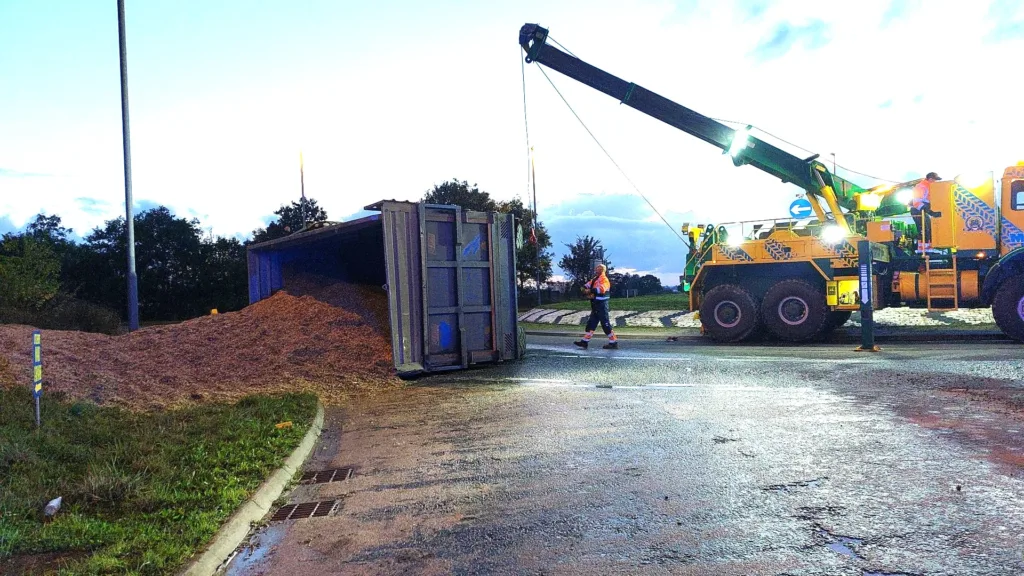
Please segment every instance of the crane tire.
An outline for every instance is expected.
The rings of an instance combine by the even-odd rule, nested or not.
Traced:
[[[823,293],[808,282],[798,279],[782,280],[769,288],[762,303],[761,310],[762,320],[769,332],[778,339],[790,342],[804,342],[822,334],[830,317]]]
[[[736,285],[724,284],[712,288],[704,297],[700,307],[700,319],[706,333],[715,341],[729,343],[741,341],[751,336],[759,327],[760,323],[757,304],[750,292]]]
[[[992,311],[997,325],[1004,334],[1018,341],[1024,342],[1024,277],[1014,277],[1006,280],[999,286],[993,300]]]

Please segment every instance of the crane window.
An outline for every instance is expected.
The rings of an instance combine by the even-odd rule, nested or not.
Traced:
[[[1011,188],[1012,210],[1024,210],[1024,180],[1016,180],[1011,183]]]

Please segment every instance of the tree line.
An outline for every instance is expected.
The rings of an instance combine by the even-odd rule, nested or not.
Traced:
[[[127,314],[127,252],[125,217],[110,220],[92,230],[81,242],[75,242],[59,215],[38,214],[23,232],[3,234],[0,244],[0,321],[32,324],[43,328],[117,331]],[[328,215],[315,199],[305,199],[279,207],[272,222],[243,239],[217,236],[204,232],[198,220],[179,217],[163,206],[141,211],[134,218],[135,248],[140,318],[144,321],[178,321],[206,314],[212,309],[231,312],[248,305],[247,245],[291,235],[302,229],[304,223],[328,222]],[[520,199],[496,202],[485,192],[463,181],[453,180],[437,185],[423,194],[423,202],[460,205],[467,209],[514,213],[522,240],[516,251],[518,282],[521,287],[539,277],[543,283],[551,277],[552,255],[547,249],[552,244],[546,229]]]
[[[119,329],[126,315],[127,253],[125,217],[108,220],[76,243],[58,215],[38,214],[22,233],[6,233],[0,239],[0,321],[31,324],[44,328],[81,329],[111,332]],[[245,239],[217,236],[204,232],[198,220],[179,217],[162,205],[136,214],[134,228],[140,318],[144,321],[178,321],[206,314],[212,309],[234,311],[248,305],[247,246],[297,233],[305,224],[328,222],[328,213],[313,199],[304,199],[280,206],[268,226],[256,229]],[[551,236],[532,210],[519,199],[498,202],[475,184],[453,179],[428,189],[420,200],[431,204],[452,204],[476,211],[512,213],[517,223],[516,278],[521,295],[552,278]],[[558,263],[575,291],[592,276],[594,262],[602,261],[608,266],[614,297],[662,292],[660,281],[652,275],[640,276],[616,273],[601,241],[590,236],[577,237]]]
[[[7,233],[0,238],[0,322],[30,323],[44,328],[79,329],[109,332],[118,331],[127,311],[127,246],[125,217],[117,217],[92,230],[81,242],[72,241],[72,231],[64,226],[59,215],[38,214],[22,233]],[[211,311],[237,311],[248,304],[247,244],[279,238],[301,230],[304,215],[308,222],[326,222],[327,214],[312,198],[282,206],[274,213],[276,218],[264,228],[255,229],[247,240],[204,233],[198,220],[177,217],[164,205],[140,212],[134,218],[135,254],[140,318],[147,321],[174,321],[197,317]]]

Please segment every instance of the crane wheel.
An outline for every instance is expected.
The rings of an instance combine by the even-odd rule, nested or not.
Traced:
[[[823,293],[808,282],[796,279],[779,281],[767,291],[761,307],[762,320],[770,333],[781,340],[792,342],[801,342],[809,340],[823,333],[830,316]]]
[[[756,302],[748,291],[736,285],[724,284],[712,288],[704,297],[700,307],[700,320],[705,331],[713,340],[721,342],[739,342],[749,337],[759,327],[760,321],[758,317]]]
[[[1024,342],[1024,277],[1015,277],[1004,281],[999,287],[993,300],[992,311],[996,322],[1001,331],[1008,336],[1018,341]]]

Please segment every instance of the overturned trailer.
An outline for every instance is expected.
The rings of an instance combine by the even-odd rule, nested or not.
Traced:
[[[410,376],[428,372],[466,368],[471,365],[516,360],[525,355],[525,340],[517,321],[515,250],[515,223],[512,214],[476,212],[453,206],[382,200],[365,208],[380,213],[341,223],[330,223],[248,247],[249,301],[254,303],[309,276],[368,287],[386,296],[394,365],[399,375]]]

